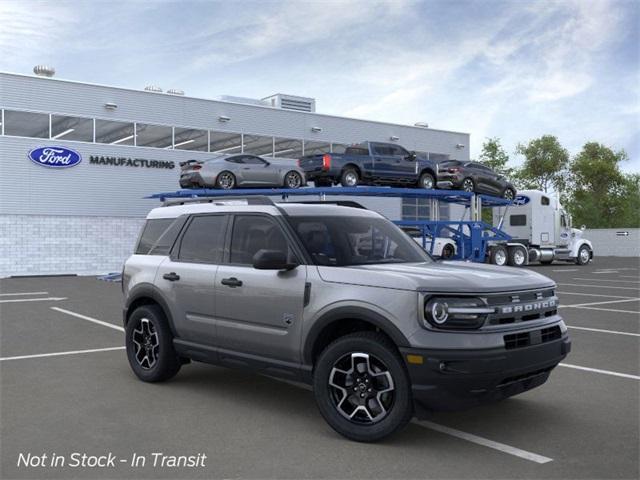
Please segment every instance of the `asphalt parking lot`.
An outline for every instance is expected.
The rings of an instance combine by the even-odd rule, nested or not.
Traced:
[[[556,280],[564,317],[573,339],[573,350],[544,386],[500,403],[462,412],[434,414],[428,421],[413,421],[405,431],[378,444],[358,444],[340,437],[321,419],[309,389],[254,374],[199,364],[186,365],[175,379],[164,384],[143,384],[129,370],[122,345],[120,284],[101,281],[89,276],[0,279],[0,478],[523,478],[639,478],[640,295],[640,262],[639,258],[599,258],[585,267],[565,264],[531,267]],[[20,454],[69,456],[73,452],[101,455],[111,452],[123,461],[112,467],[17,467]],[[143,467],[130,466],[134,453],[149,459],[153,451],[171,455],[206,455],[205,467],[153,467],[150,461]]]

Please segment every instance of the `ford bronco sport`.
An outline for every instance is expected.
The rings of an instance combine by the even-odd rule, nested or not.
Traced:
[[[341,206],[298,203],[273,204],[267,197],[249,197],[242,200],[192,199],[151,210],[133,255],[125,262],[123,279],[126,350],[132,370],[142,381],[155,382],[170,379],[189,360],[252,369],[262,374],[311,383],[320,413],[337,432],[356,441],[376,441],[402,428],[415,413],[420,416],[433,409],[459,409],[512,396],[543,384],[552,370],[571,350],[566,326],[558,314],[555,286],[550,279],[528,270],[458,262],[436,262],[410,238],[385,217],[365,209]]]

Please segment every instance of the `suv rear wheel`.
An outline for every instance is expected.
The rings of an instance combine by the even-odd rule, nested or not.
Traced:
[[[344,436],[356,441],[371,442],[379,440],[404,427],[413,415],[413,407],[410,383],[405,367],[395,347],[386,336],[373,332],[357,332],[340,338],[331,343],[322,353],[316,362],[314,376],[314,394],[321,414],[333,429]]]
[[[177,374],[181,366],[181,362],[173,347],[173,336],[170,330],[165,316],[162,310],[156,305],[145,305],[135,309],[130,316],[125,329],[125,342],[128,360],[132,369],[138,378],[147,382],[158,382],[168,380]]]

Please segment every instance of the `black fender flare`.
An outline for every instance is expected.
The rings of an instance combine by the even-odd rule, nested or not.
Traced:
[[[142,298],[149,298],[159,305],[162,309],[169,324],[172,334],[177,338],[177,333],[175,327],[169,304],[159,290],[153,285],[149,283],[142,283],[135,286],[129,293],[124,306],[123,319],[123,326],[126,326],[126,322],[130,313],[130,307],[138,300]]]
[[[356,306],[345,306],[338,307],[324,314],[316,320],[306,336],[303,347],[303,362],[308,365],[313,365],[313,353],[314,345],[324,329],[333,323],[341,320],[352,319],[365,321],[375,326],[390,337],[397,347],[409,347],[410,345],[408,340],[402,332],[392,322],[382,315],[367,308]]]

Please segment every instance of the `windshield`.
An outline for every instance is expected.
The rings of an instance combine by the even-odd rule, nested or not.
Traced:
[[[307,251],[317,265],[334,266],[347,266],[392,263],[431,262],[431,257],[397,227],[385,218],[350,216],[292,216],[288,218]]]

